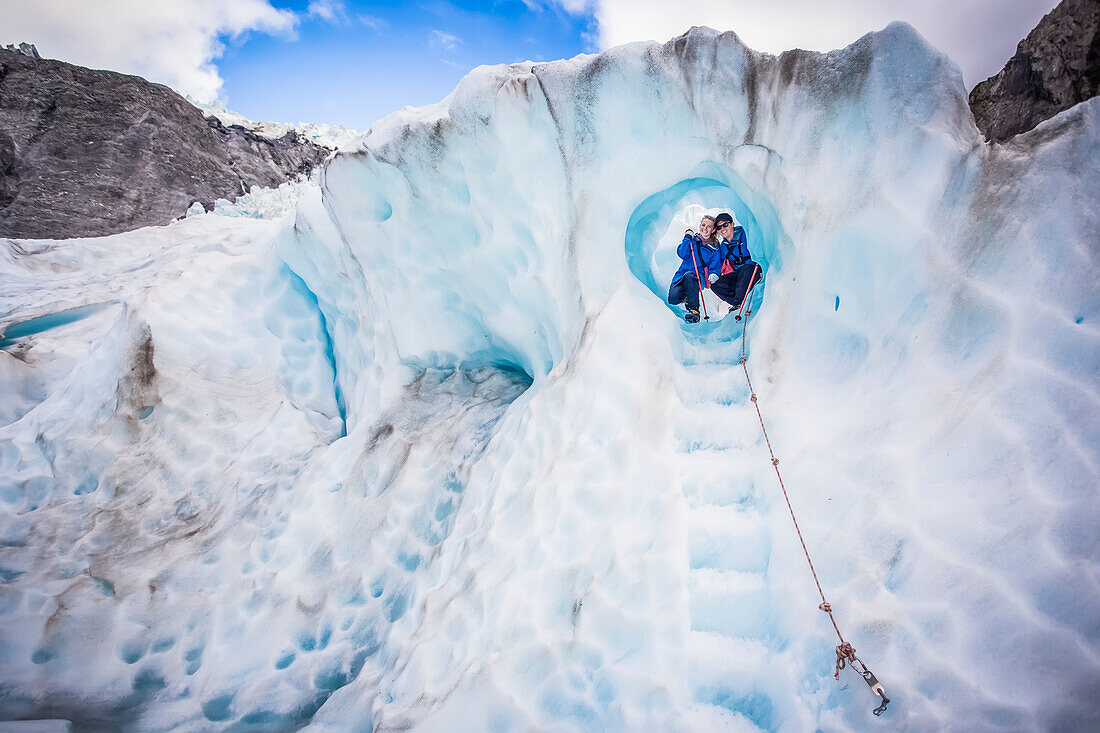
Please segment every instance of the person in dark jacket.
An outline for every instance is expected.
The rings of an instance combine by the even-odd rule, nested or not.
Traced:
[[[685,304],[687,309],[684,319],[690,323],[698,323],[701,291],[700,283],[706,283],[705,287],[718,280],[720,267],[719,250],[719,242],[715,235],[715,219],[709,215],[703,217],[699,225],[698,235],[688,228],[682,241],[678,246],[677,253],[682,262],[673,277],[667,301],[672,305]]]
[[[735,224],[731,215],[723,212],[715,218],[716,230],[720,237],[719,243],[720,277],[711,286],[713,292],[729,305],[729,313],[741,308],[750,287],[758,282],[763,272],[752,258],[747,245],[747,239],[743,228]]]

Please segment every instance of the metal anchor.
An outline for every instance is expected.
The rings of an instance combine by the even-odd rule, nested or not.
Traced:
[[[837,658],[834,677],[839,680],[840,671],[847,665],[862,676],[872,691],[882,699],[882,704],[873,710],[874,716],[881,716],[886,710],[890,700],[886,695],[883,686],[871,671],[855,653],[855,649],[847,642],[843,642],[836,648]],[[832,608],[824,600],[820,608],[831,615]],[[855,668],[858,663],[859,669]]]
[[[879,716],[886,710],[890,700],[886,695],[882,685],[871,671],[860,661],[861,666],[863,666],[863,670],[861,674],[873,692],[881,697],[882,701],[881,705],[873,710],[874,716]]]

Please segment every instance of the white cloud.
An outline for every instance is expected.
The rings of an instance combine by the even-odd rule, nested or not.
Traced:
[[[363,13],[359,13],[356,17],[361,24],[376,32],[381,32],[389,25],[386,21],[378,17]]]
[[[598,25],[597,40],[600,49],[637,40],[667,41],[695,25],[735,31],[748,46],[775,54],[793,48],[824,51],[845,46],[867,32],[878,30],[894,20],[903,20],[914,26],[925,38],[952,58],[961,68],[968,88],[998,71],[1013,54],[1017,44],[1059,0],[847,0],[840,2],[823,2],[819,0],[681,0],[671,3],[666,0],[559,0],[559,5],[573,13],[593,11]]]
[[[341,27],[347,27],[355,23],[359,24],[376,32],[381,32],[389,25],[384,19],[370,14],[358,12],[353,14],[349,11],[345,0],[310,0],[305,13],[305,17]]]
[[[461,39],[454,35],[438,30],[431,30],[429,34],[429,46],[437,50],[448,51],[453,50],[461,43]]]
[[[560,3],[566,10],[575,14],[579,14],[594,6],[598,6],[601,0],[559,0]]]
[[[335,25],[344,25],[348,23],[350,19],[344,0],[310,0],[306,13],[308,18],[316,18]]]
[[[214,101],[218,96],[223,82],[214,63],[224,50],[223,38],[237,38],[251,31],[294,37],[298,20],[293,12],[274,8],[265,0],[98,0],[4,0],[4,20],[0,28],[0,43],[25,41],[36,44],[41,55],[85,66],[141,75],[150,80],[166,84],[201,101]]]

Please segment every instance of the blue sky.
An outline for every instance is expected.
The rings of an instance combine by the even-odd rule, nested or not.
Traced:
[[[533,9],[518,0],[499,0],[495,2],[348,2],[329,18],[308,14],[309,1],[281,2],[271,2],[277,8],[294,10],[301,18],[296,37],[251,33],[228,43],[216,65],[224,81],[222,97],[227,107],[254,120],[333,122],[364,131],[377,119],[406,105],[417,106],[437,101],[449,94],[462,76],[477,65],[564,58],[595,49],[590,45],[591,16],[569,14],[556,5]]]

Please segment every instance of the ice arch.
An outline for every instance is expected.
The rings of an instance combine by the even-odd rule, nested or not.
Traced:
[[[632,273],[656,296],[666,302],[669,281],[677,263],[663,262],[657,255],[657,245],[660,234],[673,214],[686,204],[697,203],[707,208],[727,208],[745,229],[753,257],[761,266],[765,275],[778,273],[791,246],[775,208],[766,196],[751,189],[739,175],[727,166],[714,162],[706,162],[696,167],[689,176],[643,200],[632,212],[625,231],[625,246],[628,265]],[[732,327],[716,322],[692,327],[705,332]],[[757,308],[763,300],[766,283],[765,287],[755,288],[752,307]]]

